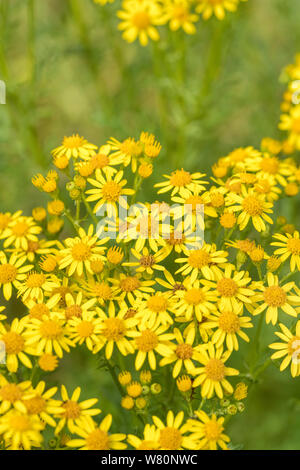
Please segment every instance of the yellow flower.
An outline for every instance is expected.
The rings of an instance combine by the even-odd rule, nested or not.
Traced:
[[[12,222],[8,224],[7,228],[3,230],[0,238],[5,240],[3,245],[5,249],[13,244],[18,249],[23,249],[25,252],[28,248],[28,242],[37,242],[38,240],[37,235],[42,231],[41,227],[37,225],[32,217],[19,216],[18,218],[12,220]]]
[[[41,355],[38,361],[39,368],[43,370],[43,371],[50,372],[54,371],[57,368],[58,364],[58,360],[56,356],[51,354],[50,354],[45,353]]]
[[[29,450],[33,447],[40,447],[43,439],[40,433],[44,428],[45,426],[37,416],[24,414],[18,411],[13,410],[0,418],[0,435],[2,435],[9,449],[14,450]]]
[[[136,272],[145,272],[150,275],[154,274],[154,270],[164,271],[165,267],[159,264],[162,260],[166,258],[166,254],[161,250],[155,253],[151,254],[146,246],[140,252],[133,248],[132,247],[131,251],[133,255],[138,261],[127,262],[123,263],[123,267],[124,266],[136,267]]]
[[[278,350],[270,358],[274,360],[282,358],[282,357],[286,356],[283,360],[280,366],[280,371],[285,370],[291,362],[291,373],[292,377],[300,376],[300,357],[299,359],[300,351],[300,321],[297,321],[295,335],[282,323],[278,324],[281,330],[282,331],[274,333],[284,342],[273,343],[268,346],[272,349]]]
[[[46,385],[44,381],[40,381],[35,387],[30,390],[31,394],[30,398],[24,398],[22,401],[26,408],[27,415],[32,416],[34,415],[39,417],[43,421],[52,427],[56,427],[56,422],[51,415],[64,412],[64,410],[57,402],[53,397],[57,391],[57,387],[53,387],[45,392]]]
[[[123,3],[123,10],[118,11],[117,15],[122,21],[118,27],[121,31],[124,31],[122,35],[125,40],[130,43],[134,42],[138,38],[142,46],[146,46],[149,38],[155,41],[159,40],[160,36],[155,26],[163,23],[161,8],[159,7],[159,3],[155,1],[150,2],[146,0],[125,0]]]
[[[166,333],[168,326],[161,325],[158,320],[151,328],[146,323],[138,326],[139,331],[132,331],[130,336],[134,337],[134,345],[137,352],[136,354],[135,365],[136,370],[140,370],[147,357],[151,369],[156,370],[156,359],[155,352],[163,356],[168,356],[172,354],[172,351],[170,342],[175,336],[171,333]]]
[[[169,410],[167,415],[166,422],[166,426],[157,416],[153,416],[152,418],[155,425],[159,431],[159,449],[166,450],[175,450],[190,449],[195,450],[197,447],[197,442],[192,435],[186,435],[189,430],[187,423],[183,424],[184,416],[184,412],[182,411],[175,416],[171,410]]]
[[[117,346],[121,354],[125,356],[130,353],[134,353],[134,348],[131,342],[127,338],[126,336],[132,337],[133,329],[139,321],[135,318],[129,318],[125,319],[126,310],[121,310],[116,314],[115,304],[111,302],[108,309],[108,317],[103,311],[98,308],[97,309],[98,314],[101,321],[99,328],[101,336],[101,341],[95,346],[94,353],[96,353],[105,346],[105,355],[107,359],[111,358],[115,344]]]
[[[0,322],[0,341],[4,342],[6,354],[6,361],[7,369],[11,372],[16,372],[18,369],[19,361],[26,367],[31,369],[32,365],[31,361],[26,354],[30,354],[34,355],[34,348],[27,347],[25,339],[23,335],[26,320],[24,319],[19,320],[18,318],[14,318],[14,319],[9,327],[4,327]]]
[[[187,258],[177,258],[175,262],[185,264],[175,272],[180,273],[184,276],[190,275],[190,282],[192,283],[196,280],[200,273],[208,280],[213,280],[216,275],[221,273],[220,268],[226,267],[228,252],[221,250],[217,250],[215,244],[210,244],[204,243],[202,248],[194,250],[186,250]]]
[[[254,190],[248,190],[244,187],[242,187],[242,194],[240,195],[232,193],[226,198],[226,204],[230,206],[230,210],[234,212],[240,212],[237,219],[237,222],[241,231],[245,229],[251,218],[254,228],[259,232],[266,230],[265,220],[272,225],[273,223],[272,219],[266,214],[274,212],[272,210],[273,204],[265,201],[265,199],[263,195],[255,193]]]
[[[89,417],[86,418],[80,427],[76,427],[75,432],[80,438],[71,440],[66,444],[70,447],[80,448],[80,450],[119,450],[126,449],[126,444],[122,442],[126,437],[126,434],[111,434],[108,432],[112,423],[112,417],[109,413],[102,421],[100,425],[98,425]]]
[[[243,400],[247,397],[248,393],[248,387],[245,383],[241,382],[237,384],[234,393],[234,398],[239,401],[242,400]]]
[[[123,171],[120,171],[114,175],[110,174],[106,174],[106,180],[99,170],[96,170],[95,179],[88,178],[89,183],[97,189],[91,189],[85,192],[88,194],[87,201],[98,201],[93,209],[95,213],[105,205],[109,217],[117,215],[117,202],[126,210],[128,206],[125,196],[134,194],[136,192],[132,189],[128,189],[124,188],[128,180],[123,179]]]
[[[26,279],[18,285],[18,297],[22,295],[22,301],[27,303],[29,299],[35,300],[41,302],[43,301],[44,295],[46,293],[52,292],[54,288],[58,287],[60,285],[58,279],[54,276],[50,274],[40,273],[34,271],[31,271],[26,275]]]
[[[172,197],[178,193],[180,197],[181,196],[187,198],[189,197],[192,191],[198,191],[205,190],[205,185],[209,183],[201,178],[207,175],[198,172],[193,174],[183,169],[171,172],[171,175],[162,175],[168,180],[163,182],[155,184],[153,187],[162,188],[158,190],[158,194],[164,193],[172,190],[171,195]]]
[[[266,314],[266,322],[267,324],[271,322],[274,326],[277,322],[278,318],[278,309],[280,309],[287,314],[297,318],[297,312],[293,305],[299,305],[300,300],[300,296],[293,294],[288,294],[295,286],[294,281],[281,286],[280,287],[278,277],[269,272],[267,276],[268,287],[258,283],[257,288],[263,292],[257,295],[252,299],[256,302],[264,301],[261,305],[254,310],[253,315],[261,314],[263,311],[267,309]]]
[[[98,282],[91,278],[88,282],[84,282],[83,281],[82,286],[85,292],[85,295],[92,298],[96,298],[99,304],[103,305],[111,301],[114,297],[114,293],[112,288],[110,284],[106,281],[102,281]]]
[[[85,267],[86,272],[92,274],[91,263],[92,258],[96,255],[98,256],[104,253],[105,249],[102,245],[107,242],[107,238],[99,240],[97,235],[93,235],[93,225],[90,225],[87,233],[81,226],[78,231],[78,236],[74,238],[67,238],[64,243],[65,243],[66,247],[60,251],[61,260],[60,261],[60,269],[64,269],[68,266],[68,275],[72,276],[76,271],[79,276],[82,276]],[[105,256],[102,256],[101,260],[105,260]]]
[[[140,324],[148,323],[148,325],[153,325],[157,321],[164,325],[171,324],[173,323],[173,319],[169,314],[172,310],[174,303],[173,299],[171,297],[170,293],[155,292],[155,293],[146,296],[145,295],[146,299],[138,303],[138,311],[135,317],[140,319]]]
[[[178,300],[174,309],[175,316],[184,316],[187,322],[191,320],[191,319],[196,318],[198,322],[202,322],[202,315],[207,315],[216,309],[215,303],[217,302],[218,298],[216,291],[211,290],[209,286],[200,286],[200,281],[196,280],[193,284],[189,276],[182,282],[182,288],[175,291],[175,296]]]
[[[77,134],[73,134],[72,136],[67,137],[65,136],[63,140],[61,145],[52,151],[52,155],[56,158],[65,155],[68,159],[73,158],[77,159],[78,157],[84,160],[89,160],[91,156],[93,156],[96,152],[97,146],[90,143],[83,137],[81,137]]]
[[[239,336],[247,342],[249,342],[249,338],[244,331],[241,330],[244,328],[249,328],[253,327],[250,317],[243,316],[243,307],[242,304],[228,311],[224,310],[213,313],[209,316],[208,321],[204,323],[203,327],[205,328],[218,329],[213,334],[211,338],[212,343],[216,345],[217,348],[221,347],[225,342],[229,351],[238,350],[238,341],[237,336]]]
[[[271,243],[272,246],[276,246],[280,248],[274,251],[274,255],[280,255],[281,263],[285,262],[290,256],[290,267],[291,271],[300,270],[300,242],[299,233],[300,232],[296,231],[292,234],[286,233],[285,235],[277,233],[273,235],[273,238],[278,241]]]
[[[73,316],[68,322],[69,328],[69,336],[72,341],[76,344],[82,345],[84,342],[90,351],[93,351],[95,347],[99,344],[100,340],[99,336],[101,329],[101,320],[98,318],[94,318],[96,312],[83,311],[80,317]]]
[[[196,419],[192,419],[188,420],[189,430],[193,433],[192,435],[195,439],[199,440],[197,449],[217,450],[218,446],[219,447],[224,450],[228,450],[227,444],[230,440],[228,436],[223,433],[224,429],[224,417],[217,418],[215,414],[208,416],[203,410],[195,411]]]
[[[23,265],[26,260],[26,256],[19,256],[16,254],[14,252],[8,260],[4,252],[0,252],[0,286],[3,290],[4,299],[8,300],[11,298],[12,292],[12,286],[18,287],[20,281],[23,281],[26,277],[26,273],[32,269],[33,265]]]
[[[198,6],[197,4],[196,11],[202,14],[204,20],[208,20],[213,14],[220,20],[223,20],[225,17],[225,11],[236,12],[239,0],[197,0]]]
[[[194,24],[198,19],[198,15],[191,13],[190,8],[190,3],[186,0],[171,0],[166,1],[164,6],[169,23],[170,28],[172,31],[176,31],[181,28],[188,34],[196,34],[196,29]]]
[[[283,114],[281,117],[281,121],[278,127],[282,130],[287,130],[289,133],[288,140],[296,149],[300,150],[300,104],[291,109],[289,114]]]
[[[216,394],[219,398],[223,398],[223,388],[228,394],[233,394],[233,388],[226,378],[228,376],[233,376],[239,374],[238,370],[225,366],[225,363],[232,352],[230,351],[223,352],[223,347],[216,348],[211,342],[207,344],[207,351],[203,348],[201,351],[201,357],[199,353],[196,359],[199,362],[204,366],[193,370],[193,375],[198,375],[193,382],[193,387],[201,386],[201,396],[207,398],[212,398]]]
[[[110,280],[115,287],[114,294],[120,296],[121,301],[127,297],[130,302],[134,303],[136,297],[141,297],[145,294],[154,292],[154,290],[151,286],[155,284],[155,281],[151,280],[143,280],[140,273],[133,276],[121,273],[119,278],[115,279],[111,278]]]
[[[22,413],[26,413],[26,408],[22,401],[24,398],[28,398],[32,396],[30,389],[31,385],[31,381],[25,381],[18,383],[9,382],[4,376],[0,374],[0,415],[5,413],[12,407],[18,411]]]
[[[159,447],[159,442],[160,432],[155,425],[146,424],[143,433],[143,439],[131,434],[128,434],[127,439],[128,443],[137,450],[143,451],[146,450],[157,450]]]
[[[79,402],[81,392],[81,388],[79,387],[76,388],[70,398],[67,391],[65,386],[62,384],[61,391],[61,395],[63,402],[59,402],[60,406],[63,408],[63,412],[58,414],[58,416],[60,419],[55,430],[55,434],[58,435],[65,425],[66,425],[71,433],[77,432],[77,426],[81,426],[83,423],[85,418],[97,415],[102,412],[100,411],[102,410],[92,407],[98,402],[97,398],[90,399]]]

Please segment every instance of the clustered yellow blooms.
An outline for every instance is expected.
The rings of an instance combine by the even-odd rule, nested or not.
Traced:
[[[202,17],[205,21],[214,16],[219,20],[223,20],[227,12],[235,12],[240,2],[245,0],[124,0],[120,3],[122,9],[117,12],[117,16],[121,21],[118,27],[123,33],[123,38],[130,43],[138,39],[142,46],[147,46],[149,39],[157,42],[160,38],[159,27],[167,25],[171,31],[177,31],[181,29],[187,34],[196,34],[196,24]],[[113,0],[94,0],[95,3],[102,5],[113,2]]]
[[[254,383],[260,371],[272,361],[282,370],[290,366],[292,378],[300,375],[300,289],[293,278],[300,271],[300,237],[298,229],[283,216],[275,217],[277,201],[297,196],[300,182],[300,168],[291,157],[284,154],[285,143],[269,138],[263,139],[260,150],[249,147],[239,148],[220,158],[212,168],[212,177],[180,168],[165,175],[157,184],[158,230],[154,234],[144,223],[149,217],[142,209],[151,206],[150,202],[123,217],[119,212],[137,202],[138,192],[144,180],[150,177],[162,147],[153,135],[143,131],[137,139],[130,137],[120,141],[114,138],[98,147],[77,134],[66,137],[52,153],[55,170],[32,177],[33,184],[50,198],[47,208],[35,207],[29,217],[20,211],[0,213],[0,290],[4,301],[14,301],[13,315],[0,306],[0,341],[6,354],[0,365],[0,445],[2,449],[61,448],[69,447],[95,450],[132,448],[169,450],[230,448],[229,438],[224,432],[225,419],[243,410],[248,386]],[[109,414],[99,419],[100,409],[94,406],[102,397],[80,400],[81,387],[68,392],[65,386],[51,388],[51,373],[59,367],[61,358],[79,346],[86,348],[86,354],[96,355],[100,367],[110,373],[120,393],[120,407],[136,414],[143,424],[139,435],[110,432],[113,417]],[[232,366],[232,359],[244,341],[259,351],[259,334],[265,323],[274,325],[279,341],[268,346],[275,351],[264,366],[251,358],[243,375],[248,383],[237,381],[240,372]],[[189,229],[179,235],[177,221],[186,203],[191,209],[188,215]],[[109,215],[117,214],[117,220],[105,228],[101,227],[99,212],[104,208]],[[205,241],[196,240],[190,235],[198,222],[204,229]],[[167,413],[159,411],[156,397],[163,394],[171,410]],[[54,429],[51,445],[44,440],[45,427]],[[166,218],[166,207],[174,202],[179,209]],[[167,227],[170,235],[164,236],[160,229]],[[200,215],[196,210],[199,204],[204,209]],[[110,230],[115,230],[116,236],[110,237]],[[123,227],[130,229],[123,237]]]

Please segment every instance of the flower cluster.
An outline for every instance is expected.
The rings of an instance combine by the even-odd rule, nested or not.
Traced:
[[[0,362],[0,444],[2,449],[67,448],[102,450],[131,448],[172,450],[231,448],[229,437],[224,433],[224,425],[231,416],[243,411],[248,386],[253,386],[262,370],[273,363],[283,370],[289,367],[292,377],[300,376],[300,289],[295,280],[300,268],[300,237],[298,229],[282,215],[274,215],[280,206],[298,195],[300,180],[300,169],[295,160],[285,154],[285,143],[268,138],[263,139],[260,150],[250,147],[239,148],[220,158],[212,168],[211,176],[181,168],[164,175],[154,186],[157,196],[154,213],[150,202],[136,204],[143,181],[151,176],[155,162],[161,152],[161,145],[152,134],[143,131],[137,139],[130,137],[122,141],[112,138],[99,147],[76,134],[66,137],[52,153],[55,170],[32,177],[33,186],[50,197],[47,207],[35,207],[29,217],[20,211],[0,213],[0,283],[2,303],[8,302],[6,316],[0,308],[0,344],[4,345]],[[49,388],[51,373],[59,368],[61,359],[79,347],[96,360],[100,369],[109,373],[120,395],[121,408],[139,417],[140,428],[136,436],[127,429],[122,433],[111,433],[112,417],[109,413],[100,420],[101,409],[95,407],[101,396],[80,401],[80,386],[70,393],[65,386]],[[275,350],[263,364],[258,356],[263,352],[261,331],[270,323],[280,341],[265,346],[265,351]],[[243,345],[251,343],[243,371],[233,367]],[[53,430],[53,439],[46,442],[45,428]],[[204,230],[205,242],[194,230],[199,225]],[[166,402],[172,411],[165,413]]]
[[[143,47],[148,44],[149,38],[154,41],[160,40],[159,26],[166,26],[172,31],[177,31],[181,29],[187,34],[196,34],[196,25],[200,18],[207,20],[214,16],[219,20],[223,20],[227,12],[235,12],[240,2],[245,0],[124,0],[122,3],[122,9],[117,12],[117,16],[121,21],[118,28],[123,32],[123,38],[130,43],[138,39]],[[106,0],[94,0],[94,2],[103,6],[109,2]]]

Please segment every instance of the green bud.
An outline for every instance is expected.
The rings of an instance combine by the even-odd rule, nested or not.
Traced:
[[[227,399],[222,399],[220,402],[221,406],[224,407],[228,407],[230,405],[230,401]]]
[[[244,403],[240,402],[237,403],[237,408],[239,412],[243,412],[245,410],[245,406]]]
[[[237,412],[237,406],[236,406],[232,404],[233,405],[228,406],[227,410],[226,410],[228,414],[233,415],[235,415]]]
[[[146,385],[143,385],[142,388],[142,394],[145,395],[149,394],[150,392],[150,387]]]
[[[151,393],[155,395],[161,393],[162,388],[160,384],[158,383],[153,383],[151,386]]]
[[[67,191],[70,191],[74,189],[75,187],[75,185],[73,181],[69,182],[66,184],[66,187]]]

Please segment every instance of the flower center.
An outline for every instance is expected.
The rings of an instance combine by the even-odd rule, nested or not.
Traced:
[[[78,334],[83,338],[84,338],[90,337],[94,330],[94,326],[92,322],[86,321],[82,321],[82,322],[78,324],[77,329]]]
[[[200,195],[194,195],[189,197],[185,200],[185,204],[187,205],[191,205],[193,213],[194,212],[196,212],[197,206],[204,204],[204,202]]]
[[[88,437],[86,439],[86,445],[89,450],[109,450],[109,439],[108,434],[100,429],[95,429],[97,430],[92,431]]]
[[[147,302],[147,305],[150,310],[154,312],[160,312],[165,311],[168,307],[169,304],[167,299],[158,293],[149,298]]]
[[[223,427],[218,424],[217,422],[211,420],[204,425],[204,431],[207,439],[210,440],[218,440],[222,432],[223,428]]]
[[[182,6],[178,5],[180,6],[175,6],[173,10],[172,17],[182,21],[185,21],[188,17],[188,12],[186,8],[187,7]]]
[[[211,259],[210,254],[205,251],[200,249],[198,250],[193,250],[190,254],[188,260],[188,264],[194,268],[201,268],[208,265],[211,261]]]
[[[32,253],[36,252],[36,251],[39,247],[39,242],[31,241],[30,242],[29,240],[28,245],[27,251]]]
[[[84,143],[84,139],[77,134],[69,137],[64,137],[63,144],[63,146],[69,149],[79,148]]]
[[[4,284],[6,283],[10,283],[14,281],[16,277],[17,273],[17,269],[13,266],[9,264],[4,264],[0,266],[0,283]]]
[[[102,283],[96,283],[93,287],[93,293],[95,296],[100,298],[104,300],[110,299],[112,295],[111,287],[104,282],[100,282]]]
[[[41,286],[45,283],[46,279],[45,275],[41,273],[31,273],[33,274],[29,274],[26,281],[26,284],[28,288],[34,288],[43,287]]]
[[[231,279],[223,278],[218,281],[217,285],[217,289],[221,296],[226,297],[232,297],[236,294],[238,290],[238,286],[235,281]]]
[[[170,183],[173,187],[174,186],[182,187],[187,185],[192,182],[192,177],[190,173],[181,169],[182,170],[177,170],[171,173]]]
[[[187,344],[181,344],[177,346],[176,350],[176,354],[178,358],[185,360],[185,359],[189,359],[192,357],[193,353],[193,349],[191,345]]]
[[[131,318],[132,318],[136,315],[138,310],[133,308],[129,308],[126,313],[124,317],[125,320]]]
[[[149,256],[144,256],[140,258],[140,265],[144,267],[152,267],[155,263],[155,257],[152,255],[147,255]]]
[[[90,246],[85,243],[81,242],[77,243],[72,247],[72,257],[77,261],[83,261],[88,259],[90,254],[91,249]]]
[[[139,288],[140,287],[140,283],[139,279],[133,276],[128,276],[120,281],[120,287],[122,291],[127,292],[131,292]]]
[[[12,416],[9,421],[10,429],[16,432],[23,432],[29,429],[30,429],[30,422],[28,417],[24,415],[19,415],[21,416]]]
[[[256,216],[260,215],[263,211],[263,205],[261,201],[257,198],[251,195],[246,197],[243,201],[242,206],[245,212],[251,216]]]
[[[157,334],[148,329],[147,329],[142,332],[140,337],[136,338],[136,345],[139,350],[143,352],[148,352],[154,349],[158,344],[158,339]]]
[[[103,168],[109,164],[109,159],[107,155],[103,154],[97,154],[99,155],[95,155],[91,160],[95,168]]]
[[[220,329],[221,329],[227,333],[236,333],[240,328],[240,324],[238,316],[234,313],[232,312],[224,312],[220,315],[219,320],[219,325]]]
[[[147,12],[145,11],[141,11],[135,13],[132,18],[132,22],[134,26],[141,30],[146,29],[150,26],[150,18]]]
[[[25,222],[17,222],[12,228],[12,230],[13,234],[17,237],[21,237],[25,235],[27,232],[29,228],[27,223]]]
[[[70,305],[72,306],[68,306],[65,310],[65,315],[66,319],[71,319],[69,318],[75,317],[80,318],[82,315],[82,308],[78,305]]]
[[[277,158],[275,157],[265,157],[261,162],[260,166],[262,171],[273,175],[277,173],[279,168],[279,163]]]
[[[224,364],[220,359],[212,358],[212,360],[211,358],[207,364],[206,363],[205,369],[207,376],[210,380],[216,381],[220,381],[224,378],[225,374],[225,368]]]
[[[272,307],[280,307],[284,305],[286,301],[286,294],[284,290],[281,287],[277,286],[269,286],[271,287],[267,287],[264,293],[264,299],[267,304]]]
[[[176,450],[180,448],[182,441],[182,435],[180,431],[179,430],[172,427],[166,427],[160,431],[160,437],[159,441],[160,445],[163,449],[174,450]]]
[[[124,322],[122,319],[116,318],[109,318],[105,320],[105,328],[102,333],[107,339],[109,341],[117,341],[121,340],[124,336],[126,331],[126,327]]]
[[[28,414],[38,414],[42,412],[44,410],[45,406],[45,402],[44,398],[40,396],[35,396],[37,397],[34,397],[25,401],[24,401]]]
[[[49,315],[50,312],[48,307],[44,304],[36,304],[31,308],[29,313],[31,318],[42,319],[42,316],[45,315]]]
[[[65,412],[64,414],[66,419],[75,419],[79,418],[81,414],[81,410],[80,407],[77,402],[76,402],[69,400],[62,405],[65,410]]]
[[[297,255],[300,255],[300,239],[292,238],[293,239],[289,239],[287,243],[287,247],[290,252]]]
[[[24,346],[24,340],[21,335],[18,334],[12,331],[7,333],[2,336],[2,340],[5,344],[6,353],[9,354],[17,354],[21,352],[23,350]]]
[[[58,339],[61,335],[63,331],[61,326],[54,320],[47,320],[42,323],[40,327],[40,332],[41,336],[45,338],[55,340],[53,339]]]
[[[3,401],[7,401],[11,403],[13,403],[18,400],[20,400],[22,396],[22,392],[21,391],[16,384],[7,384],[0,388],[0,397],[1,397]]]
[[[204,299],[204,295],[201,289],[195,288],[191,288],[191,289],[185,292],[184,294],[184,298],[187,303],[191,305],[197,305],[203,302],[205,298]]]
[[[170,238],[165,240],[167,241],[167,243],[172,246],[179,245],[185,242],[185,238],[184,234],[183,234],[179,232],[175,232],[170,234]]]
[[[292,124],[292,128],[293,132],[300,134],[300,118],[296,119],[295,119]]]
[[[110,182],[105,183],[102,188],[102,194],[104,199],[109,202],[114,202],[118,200],[120,195],[121,195],[122,187],[117,183],[113,181],[108,181]]]

